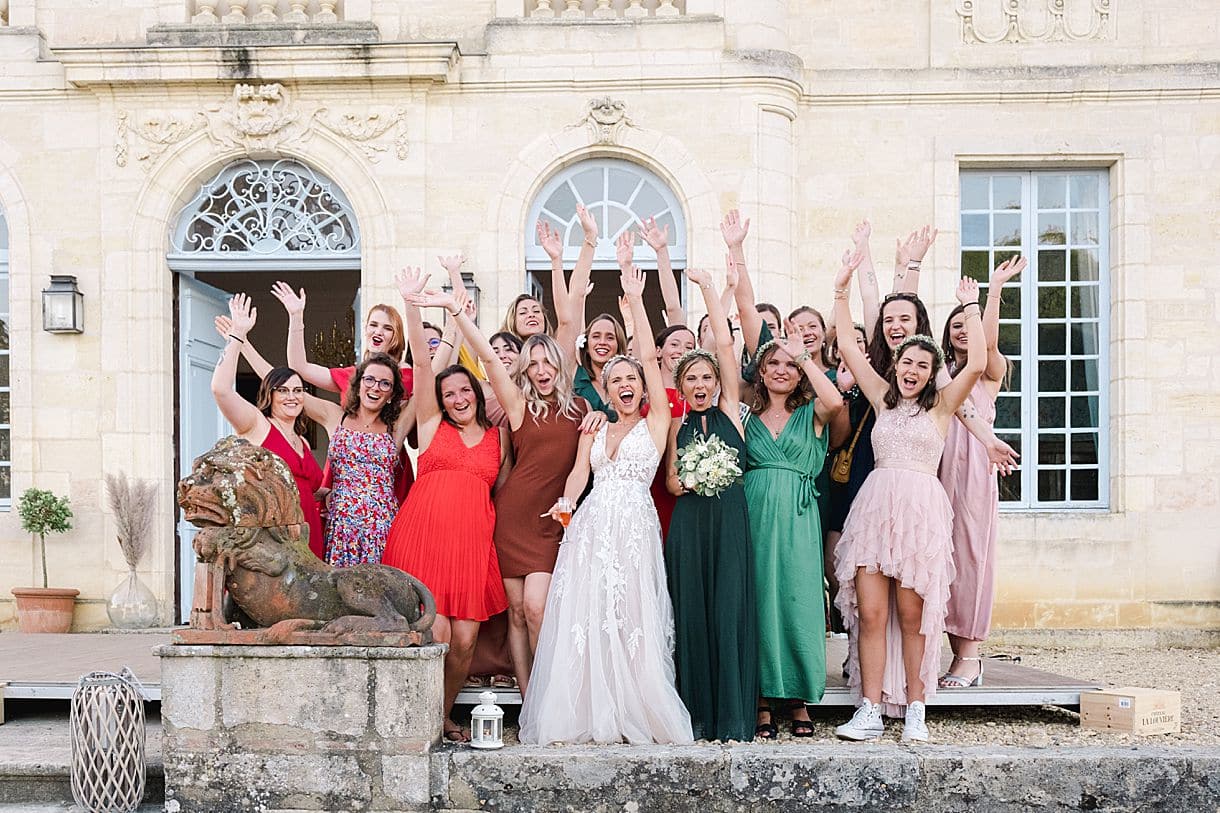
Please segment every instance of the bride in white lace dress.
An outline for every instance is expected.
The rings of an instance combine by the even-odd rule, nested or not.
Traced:
[[[619,419],[592,436],[582,436],[575,466],[567,482],[565,497],[576,503],[592,468],[595,486],[572,518],[561,545],[547,602],[529,685],[520,716],[521,743],[692,743],[691,719],[675,688],[672,608],[667,588],[658,518],[649,490],[669,428],[670,410],[657,408],[641,419],[640,406],[645,383],[650,402],[666,405],[666,393],[654,352],[642,352],[636,345],[644,364],[620,355],[610,360],[603,369],[603,384]],[[644,275],[635,268],[622,276],[623,289],[630,304],[637,337],[652,336],[642,302]],[[559,502],[551,513],[559,518]]]

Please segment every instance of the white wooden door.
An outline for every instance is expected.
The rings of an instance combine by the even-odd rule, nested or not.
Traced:
[[[194,459],[210,448],[221,438],[232,433],[231,427],[221,414],[211,394],[210,382],[224,344],[214,327],[214,317],[228,313],[228,293],[198,281],[186,274],[179,274],[179,441],[180,477],[190,473]],[[180,622],[188,621],[192,605],[195,556],[191,545],[197,528],[179,518],[178,527],[179,544]]]

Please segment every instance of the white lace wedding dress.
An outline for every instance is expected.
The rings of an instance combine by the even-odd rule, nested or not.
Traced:
[[[572,518],[559,551],[527,693],[520,715],[520,742],[533,744],[594,742],[603,743],[692,743],[690,717],[675,688],[673,616],[663,561],[659,522],[649,489],[660,458],[643,419],[623,438],[614,461],[606,455],[606,427],[600,430],[590,450],[595,486]]]

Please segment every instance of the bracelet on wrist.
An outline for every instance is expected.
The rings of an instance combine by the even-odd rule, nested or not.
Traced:
[[[806,350],[801,353],[794,359],[798,365],[799,365],[811,360],[812,356],[808,350]]]
[[[241,344],[245,344],[245,340],[233,334],[227,334],[228,338]]]
[[[921,266],[921,260],[909,260],[907,263],[907,270],[919,270]]]
[[[453,348],[454,344],[450,341],[446,339],[442,338],[439,343],[445,344]]]

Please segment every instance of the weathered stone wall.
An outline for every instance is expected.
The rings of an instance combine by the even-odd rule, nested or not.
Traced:
[[[334,810],[401,811],[430,808],[430,752],[441,734],[444,645],[415,648],[327,647],[187,646],[169,645],[158,649],[162,659],[162,711],[167,809],[195,813],[229,813],[236,810]]]

